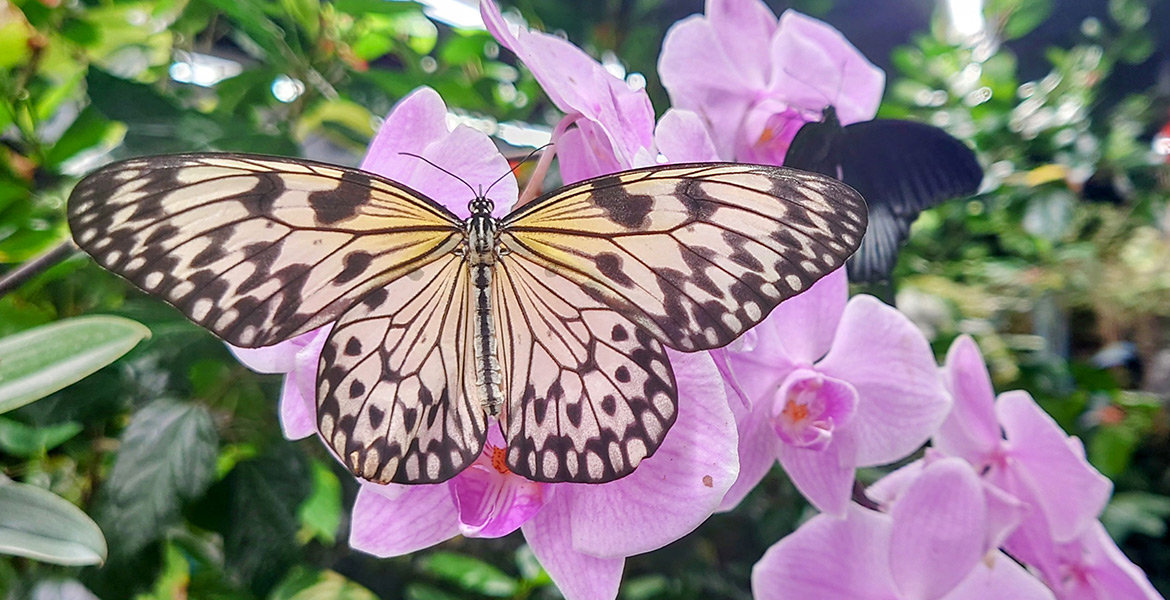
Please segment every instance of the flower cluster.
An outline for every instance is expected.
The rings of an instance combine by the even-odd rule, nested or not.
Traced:
[[[351,546],[378,556],[395,556],[425,548],[456,536],[496,538],[519,530],[559,588],[570,600],[616,598],[625,557],[659,548],[685,535],[716,511],[733,509],[777,462],[820,514],[772,547],[753,570],[752,589],[758,598],[1157,598],[1141,572],[1123,556],[1096,520],[1111,493],[1111,483],[1088,464],[1078,440],[1068,438],[1024,391],[995,396],[977,346],[966,336],[955,342],[941,371],[925,337],[902,313],[870,296],[850,297],[843,269],[778,307],[760,325],[723,350],[690,354],[670,352],[679,391],[678,418],[659,450],[627,477],[600,485],[531,482],[508,471],[499,429],[491,426],[483,451],[470,467],[444,484],[411,486],[363,483],[352,513]],[[632,88],[567,40],[509,24],[492,1],[484,0],[480,11],[490,33],[525,64],[564,116],[554,129],[555,154],[565,183],[659,162],[731,160],[779,164],[796,130],[832,104],[845,124],[874,117],[885,76],[829,25],[789,10],[778,19],[760,0],[708,0],[706,13],[675,24],[666,37],[658,69],[674,104],[657,122],[646,92]],[[371,145],[362,168],[405,183],[466,217],[468,196],[460,182],[404,152],[420,155],[475,187],[488,185],[509,167],[488,136],[464,126],[448,128],[446,107],[437,93],[424,87],[398,102]],[[274,347],[233,351],[256,371],[286,373],[280,418],[289,439],[315,433],[315,374],[328,326]],[[868,508],[854,502],[856,469],[899,462],[929,442],[926,455],[867,488]],[[519,197],[516,181],[510,174],[492,189],[497,214],[506,213]]]

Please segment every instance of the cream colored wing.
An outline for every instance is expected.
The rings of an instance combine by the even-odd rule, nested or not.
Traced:
[[[781,167],[711,163],[652,167],[600,177],[562,188],[521,207],[502,221],[502,245],[577,284],[597,301],[613,308],[668,346],[686,352],[721,347],[763,319],[780,302],[809,288],[818,278],[842,266],[858,246],[866,227],[866,206],[860,195],[843,183],[821,175]]]
[[[77,243],[103,266],[123,276],[143,290],[173,305],[191,319],[236,346],[255,347],[269,345],[329,323],[366,294],[450,251],[462,238],[459,220],[447,210],[410,189],[367,172],[301,160],[238,154],[191,154],[131,159],[104,167],[79,182],[68,201],[69,222]]]
[[[645,458],[653,454],[676,419],[677,395],[673,373],[662,345],[644,329],[584,290],[578,283],[536,262],[523,248],[499,259],[493,281],[495,314],[507,402],[499,420],[508,445],[507,464],[511,471],[537,481],[605,482],[627,475]]]
[[[463,258],[450,254],[400,278],[362,299],[343,315],[324,345],[318,373],[318,424],[321,435],[350,469],[360,477],[382,483],[437,483],[462,471],[480,452],[485,439],[486,416],[476,397],[473,339],[473,313],[467,263]]]

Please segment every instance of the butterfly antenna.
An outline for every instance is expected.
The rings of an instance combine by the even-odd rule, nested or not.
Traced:
[[[399,152],[399,154],[416,158],[421,160],[435,168],[449,175],[462,183],[475,195],[476,191],[467,181],[443,167],[420,155],[408,152]],[[476,195],[477,198],[482,196],[480,195]]]
[[[551,142],[534,149],[524,159],[519,162],[507,172],[502,175],[490,185],[484,193],[485,196],[494,186],[505,178],[510,174],[514,175],[517,169],[528,161],[537,153],[553,145]]]

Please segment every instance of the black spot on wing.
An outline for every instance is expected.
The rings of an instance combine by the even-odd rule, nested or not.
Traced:
[[[619,255],[614,253],[604,252],[598,254],[595,259],[595,263],[601,273],[606,277],[618,284],[627,287],[634,287],[634,281],[623,271],[623,258]]]
[[[596,205],[603,210],[607,218],[631,230],[643,229],[647,224],[647,218],[654,204],[653,198],[646,195],[632,195],[622,184],[622,178],[617,176],[599,178],[593,182],[593,200]]]
[[[343,260],[343,270],[335,277],[335,283],[342,284],[352,281],[366,272],[373,260],[373,255],[367,252],[361,251],[355,251],[346,255]]]
[[[316,220],[325,225],[331,225],[356,216],[359,208],[369,201],[371,179],[366,175],[357,171],[345,171],[337,188],[332,190],[314,192],[309,195],[309,205],[314,211]]]

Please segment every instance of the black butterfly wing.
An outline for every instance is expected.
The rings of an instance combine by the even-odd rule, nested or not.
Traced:
[[[897,259],[900,246],[905,242],[911,225],[921,211],[954,197],[970,195],[976,192],[984,175],[973,151],[960,141],[938,128],[915,122],[896,120],[874,120],[841,127],[831,118],[824,122],[805,125],[793,140],[784,165],[837,177],[858,191],[866,199],[870,212],[869,228],[859,249],[847,262],[850,280],[857,282],[874,282],[888,279]]]

